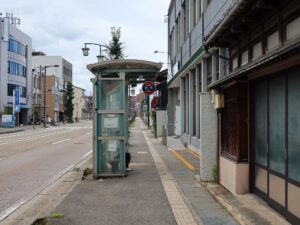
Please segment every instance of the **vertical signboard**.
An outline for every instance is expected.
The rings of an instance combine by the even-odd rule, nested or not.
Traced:
[[[19,113],[20,111],[20,91],[19,87],[16,87],[15,92],[15,112]]]

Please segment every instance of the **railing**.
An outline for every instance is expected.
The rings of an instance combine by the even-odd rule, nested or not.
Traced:
[[[171,67],[174,72],[170,75],[168,75],[168,83],[171,79],[177,72],[190,58],[203,44],[203,36],[206,37],[210,35],[215,27],[225,18],[229,11],[239,0],[214,0],[209,4],[208,8],[204,11],[203,18],[201,18],[200,18],[195,26],[184,41],[180,48],[175,57],[171,59],[172,62]],[[178,70],[176,68],[174,71],[174,66],[176,66],[179,65]],[[177,10],[174,14],[177,15]],[[178,9],[176,3],[176,10]],[[204,29],[201,27],[204,26]],[[173,11],[172,14],[173,17]]]

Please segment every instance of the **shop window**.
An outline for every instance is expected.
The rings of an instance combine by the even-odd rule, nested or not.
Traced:
[[[283,175],[285,174],[285,77],[279,77],[270,80],[269,85],[269,145],[269,161],[270,169],[279,173]],[[271,113],[275,111],[277,113]]]
[[[299,153],[300,145],[300,115],[299,111],[300,107],[300,94],[299,90],[300,84],[300,79],[299,72],[294,72],[289,76],[288,81],[288,122],[287,120],[288,126],[288,133],[287,131],[288,138],[287,143],[288,141],[288,177],[293,180],[300,182],[300,151]]]

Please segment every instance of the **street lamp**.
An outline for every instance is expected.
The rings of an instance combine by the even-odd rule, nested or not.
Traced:
[[[161,51],[157,50],[156,51],[155,49],[154,54],[161,53],[169,54],[168,53],[168,52]]]
[[[44,126],[46,129],[46,69],[52,67],[59,67],[59,65],[51,65],[47,66],[44,66]]]
[[[95,45],[99,46],[100,50],[100,54],[97,56],[98,60],[98,62],[103,62],[105,58],[106,59],[107,59],[105,55],[102,54],[102,48],[101,50],[101,46],[102,47],[106,48],[106,50],[103,50],[103,51],[107,51],[108,47],[109,48],[108,46],[95,43],[84,43],[84,48],[83,46],[82,51],[84,56],[88,56],[89,52],[90,49],[86,46],[89,45]]]

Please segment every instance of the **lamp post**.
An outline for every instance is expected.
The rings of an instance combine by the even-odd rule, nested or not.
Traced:
[[[59,67],[59,65],[52,65],[48,66],[44,66],[44,128],[46,128],[46,69],[52,67]]]
[[[88,56],[89,52],[90,49],[86,46],[89,45],[95,45],[99,46],[100,54],[96,57],[98,58],[98,62],[103,62],[105,58],[107,61],[107,57],[104,55],[102,53],[102,49],[101,47],[107,48],[105,49],[107,50],[103,50],[103,51],[107,51],[108,48],[109,50],[109,47],[108,46],[95,43],[84,43],[84,48],[83,46],[82,51],[84,56]]]

